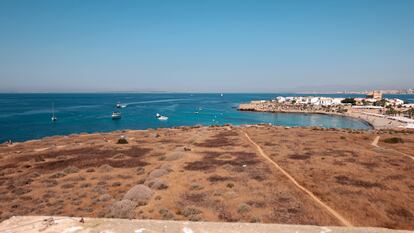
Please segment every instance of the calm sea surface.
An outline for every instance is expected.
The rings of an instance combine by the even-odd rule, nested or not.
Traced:
[[[202,124],[200,125],[245,124],[270,123],[275,125],[294,126],[316,126],[346,128],[368,129],[371,127],[355,119],[314,114],[263,113],[247,112],[240,112],[235,109],[239,103],[260,99],[269,99],[281,95],[295,95],[293,94],[225,94],[221,96],[217,94],[125,94],[121,94],[0,94],[0,143],[10,139],[14,141],[21,141],[40,138],[46,136],[86,132],[101,132],[125,129],[143,129]],[[111,120],[111,113],[115,110],[114,106],[118,101],[128,106],[120,110],[123,118],[119,120]],[[389,97],[395,97],[414,102],[414,95],[394,95]],[[59,121],[52,123],[50,119],[52,112],[52,102],[55,106],[55,112]],[[160,121],[155,118],[156,112],[169,117],[168,121]],[[324,95],[328,96],[351,96],[349,95]]]

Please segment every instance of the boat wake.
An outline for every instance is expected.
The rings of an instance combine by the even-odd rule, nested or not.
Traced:
[[[151,103],[158,103],[171,102],[182,101],[191,100],[189,99],[162,99],[160,100],[151,100],[145,101],[133,102],[125,103],[126,106],[135,105]]]

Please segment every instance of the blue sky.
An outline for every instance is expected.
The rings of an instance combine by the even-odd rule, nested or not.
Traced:
[[[234,0],[184,1],[137,0],[131,1],[79,0],[43,1],[0,0],[0,92],[27,91],[77,92],[98,91],[160,91],[227,92],[328,91],[348,89],[391,88],[403,88],[414,87],[414,0],[387,0],[261,1]]]

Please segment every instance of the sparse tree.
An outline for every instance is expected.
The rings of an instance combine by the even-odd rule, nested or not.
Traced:
[[[400,111],[398,111],[391,107],[391,108],[388,109],[385,113],[386,115],[390,115],[394,116],[400,113],[398,112]]]
[[[387,101],[385,99],[381,99],[381,100],[375,102],[374,105],[375,106],[380,106],[385,107],[387,105]]]
[[[411,108],[409,109],[405,112],[408,116],[410,118],[414,118],[414,108]]]
[[[349,103],[351,104],[354,105],[356,104],[356,102],[355,98],[345,98],[345,99],[340,102],[342,103],[346,103],[344,104]]]

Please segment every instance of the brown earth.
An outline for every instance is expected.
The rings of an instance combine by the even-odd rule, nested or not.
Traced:
[[[167,129],[59,136],[10,145],[0,144],[0,221],[15,215],[57,215],[95,217],[115,217],[188,220],[195,221],[231,221],[323,225],[342,225],[339,220],[286,177],[280,170],[258,153],[257,148],[246,138],[245,133],[275,162],[302,186],[355,226],[371,226],[414,230],[414,160],[400,153],[413,155],[414,134],[410,132],[384,131],[363,131],[311,128],[290,128],[266,126],[238,127],[225,126],[221,127],[186,127]],[[140,183],[151,188],[145,195],[151,195],[149,200],[137,202],[125,200],[121,202],[128,190]],[[400,137],[404,142],[392,144],[382,141],[390,137]],[[122,134],[127,138],[129,144],[116,144]],[[371,142],[376,136],[380,136],[379,148],[372,146]]]

